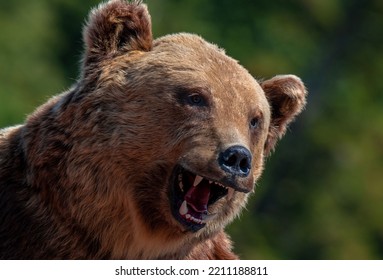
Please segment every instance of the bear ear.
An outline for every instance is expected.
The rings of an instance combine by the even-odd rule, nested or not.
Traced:
[[[146,5],[136,0],[131,2],[124,0],[112,0],[95,8],[90,12],[88,21],[84,29],[83,34],[85,45],[85,63],[102,60],[105,56],[116,55],[135,50],[140,51],[150,51],[152,48],[152,40],[151,19]]]
[[[265,154],[268,155],[274,148],[276,143],[284,134],[289,123],[301,112],[305,105],[307,92],[305,87],[301,80],[297,76],[291,75],[280,75],[264,81],[260,84],[264,91],[271,108],[271,118],[269,131],[265,146]]]

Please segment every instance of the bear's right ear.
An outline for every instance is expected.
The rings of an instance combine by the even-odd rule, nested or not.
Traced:
[[[268,155],[273,150],[278,139],[280,139],[284,134],[288,125],[303,109],[306,103],[307,90],[301,80],[297,76],[291,75],[279,75],[260,83],[264,91],[271,108],[271,120],[268,135],[265,146],[265,154]]]
[[[124,0],[112,0],[95,8],[90,12],[88,21],[84,29],[83,34],[85,45],[85,52],[84,63],[98,62],[107,56],[112,56],[135,50],[140,51],[150,51],[152,48],[152,40],[151,19],[146,5],[136,0],[131,2]]]

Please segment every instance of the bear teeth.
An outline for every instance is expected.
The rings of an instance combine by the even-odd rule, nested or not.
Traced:
[[[197,186],[203,179],[201,176],[197,175],[196,175],[193,185],[193,186]]]
[[[182,192],[184,192],[184,188],[182,180],[182,174],[180,174],[182,173],[178,174],[178,184]]]
[[[186,200],[184,200],[179,209],[179,214],[183,217],[187,219],[188,221],[192,221],[196,223],[201,224],[208,222],[215,218],[217,216],[216,212],[215,214],[204,214],[202,215],[202,219],[199,219],[194,217],[190,214],[187,212],[189,211]]]
[[[182,192],[184,192],[183,184],[181,180],[179,183],[179,186]]]
[[[184,200],[179,209],[179,214],[183,216],[187,214],[188,213],[188,209],[186,200]]]
[[[229,188],[221,183],[210,180],[209,181],[208,180],[209,184],[215,184],[225,189],[229,189]]]
[[[204,221],[200,219],[198,219],[189,214],[186,214],[185,217],[187,220],[192,221],[195,223],[202,224],[204,223]]]
[[[209,179],[209,184],[215,184],[227,190],[231,189],[221,183],[210,180]]]

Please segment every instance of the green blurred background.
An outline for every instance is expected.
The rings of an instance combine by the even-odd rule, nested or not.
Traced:
[[[224,48],[229,55],[239,60],[257,78],[267,78],[277,74],[295,74],[301,77],[308,87],[309,97],[306,110],[292,126],[266,164],[266,170],[246,210],[228,229],[235,243],[235,250],[243,259],[383,259],[383,22],[383,0],[245,0],[241,1],[223,0],[183,0],[146,0],[152,15],[154,37],[181,31],[196,33]],[[89,9],[99,3],[95,0],[41,0],[37,1],[17,0],[0,0],[0,127],[19,123],[50,96],[66,89],[77,79],[82,51],[81,30]]]

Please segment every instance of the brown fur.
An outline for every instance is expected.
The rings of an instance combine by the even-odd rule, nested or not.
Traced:
[[[304,107],[306,91],[300,79],[292,75],[277,76],[260,84],[242,67],[218,48],[195,35],[175,34],[152,40],[150,16],[144,3],[113,0],[93,10],[84,31],[85,50],[81,76],[77,84],[66,92],[54,97],[28,117],[25,124],[0,131],[0,257],[10,259],[25,258],[64,259],[234,259],[238,257],[231,252],[231,243],[223,228],[239,214],[262,171],[265,157],[284,133],[288,124]],[[233,197],[225,196],[209,206],[208,212],[218,215],[197,231],[185,229],[171,214],[172,172],[177,165],[215,181],[228,184],[235,189]],[[246,177],[230,177],[219,165],[217,159],[219,153],[232,145],[241,145],[250,151],[252,156],[251,174]],[[187,103],[189,96],[196,93],[204,99],[204,106],[194,106]],[[257,126],[251,129],[249,125],[252,119],[258,120]]]

